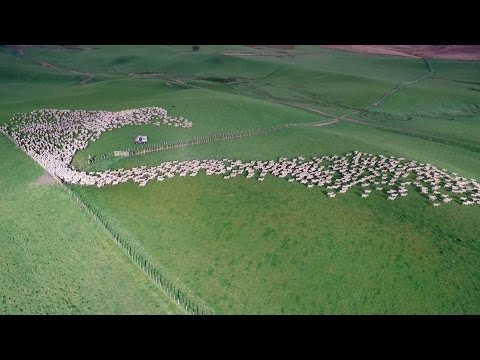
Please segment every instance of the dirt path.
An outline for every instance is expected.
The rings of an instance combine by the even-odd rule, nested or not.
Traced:
[[[81,81],[80,84],[84,85],[89,81],[93,79],[95,77],[94,74],[83,73],[74,71],[73,71],[72,72],[82,75],[88,75],[88,77]]]
[[[176,149],[184,147],[208,143],[213,142],[237,139],[249,136],[256,136],[290,127],[307,126],[317,127],[333,125],[343,120],[356,123],[363,125],[375,126],[381,128],[398,131],[409,134],[426,138],[432,140],[425,135],[412,130],[379,125],[370,123],[348,117],[359,113],[361,110],[353,111],[344,115],[333,114],[304,105],[288,102],[273,98],[264,98],[263,100],[291,107],[300,109],[318,114],[331,118],[333,120],[320,122],[285,124],[266,129],[258,129],[244,131],[232,134],[207,136],[205,139],[201,139],[180,141],[179,143],[160,146],[155,145],[135,151],[134,156],[143,155],[147,153]],[[428,73],[411,81],[402,83],[389,90],[372,103],[365,107],[366,110],[374,106],[378,106],[388,97],[394,94],[406,86],[411,85],[429,77],[435,72],[428,59],[423,59],[428,69]],[[202,88],[180,80],[169,80],[170,82],[179,84],[193,88],[200,89]]]
[[[95,76],[94,74],[90,73],[73,70],[67,68],[61,67],[42,61],[33,59],[25,56],[22,51],[22,53],[21,57],[27,60],[35,63],[41,66],[41,67],[54,69],[73,73],[77,75],[87,76],[86,78],[80,81],[80,85],[85,85],[88,81],[92,80]]]
[[[351,118],[350,116],[357,114],[360,111],[355,111],[341,116],[325,112],[306,106],[287,102],[271,98],[265,100],[272,102],[279,103],[288,106],[305,110],[334,118],[335,119],[329,122],[309,125],[306,126],[324,126],[334,124],[340,121],[345,121],[355,123],[366,126],[370,126],[398,132],[419,137],[432,141],[436,141],[443,142],[443,139],[435,138],[435,139],[431,136],[414,130],[395,127],[372,123]],[[387,97],[392,95],[404,87],[418,82],[432,75],[434,71],[428,59],[422,59],[424,60],[429,71],[429,73],[409,82],[404,82],[388,91],[374,102],[366,107],[365,109],[380,105]]]
[[[277,103],[291,107],[298,108],[323,115],[325,116],[332,117],[339,117],[339,115],[328,113],[312,108],[306,106],[293,103],[285,102],[285,101],[272,98],[268,98],[264,100],[266,100],[270,102]]]
[[[414,80],[409,82],[404,82],[384,94],[373,103],[369,106],[366,108],[370,108],[372,106],[377,106],[381,104],[388,96],[390,96],[404,87],[415,83],[420,81],[430,76],[434,73],[434,69],[432,68],[430,63],[428,59],[423,59],[425,62],[429,71],[429,73]]]
[[[400,131],[414,134],[424,136],[411,130],[378,125],[349,118],[348,117],[358,113],[360,111],[354,111],[350,113],[343,115],[334,114],[326,112],[307,106],[295,103],[291,103],[273,98],[267,98],[263,100],[315,113],[331,118],[332,120],[319,122],[284,124],[265,129],[258,129],[242,131],[237,133],[216,135],[207,136],[203,139],[187,140],[178,141],[177,143],[165,145],[154,144],[138,150],[134,150],[132,156],[144,155],[148,153],[168,150],[172,150],[184,147],[203,144],[213,142],[237,139],[243,138],[249,136],[255,136],[290,127],[307,126],[317,127],[333,125],[343,120],[360,124],[381,127],[392,130]],[[428,74],[422,76],[412,81],[407,82],[403,82],[385,93],[364,109],[368,109],[373,106],[378,106],[388,97],[397,92],[404,87],[418,82],[432,75],[434,71],[428,59],[423,59],[425,62],[429,71]],[[23,56],[25,58],[39,64],[43,67],[49,67],[69,71],[76,74],[87,75],[88,77],[80,82],[84,84],[95,77],[93,74],[76,71],[59,67],[48,63],[27,58]],[[174,83],[196,89],[202,89],[202,87],[193,85],[178,79],[168,79],[167,82]]]
[[[406,128],[401,128],[385,125],[374,123],[372,123],[352,118],[344,117],[343,120],[348,122],[355,123],[362,125],[370,126],[383,129],[392,130],[408,133],[426,137],[427,135],[423,133],[413,130]]]
[[[411,85],[427,78],[434,74],[434,69],[433,69],[429,60],[425,58],[423,58],[429,72],[425,75],[419,77],[411,81],[402,83],[389,90],[372,103],[365,107],[365,111],[373,106],[377,107],[387,98],[400,90],[404,87]],[[291,107],[296,108],[302,109],[310,112],[317,113],[328,117],[335,118],[334,123],[346,118],[359,112],[360,111],[355,111],[345,115],[339,116],[341,115],[329,113],[316,109],[307,106],[294,103],[291,103],[273,98],[267,98],[263,100],[265,100],[270,102],[277,103]],[[176,79],[176,82],[186,86],[199,89],[200,87],[191,85],[185,82]],[[406,56],[419,59],[420,57],[405,53],[402,55]],[[324,123],[315,125],[308,125],[311,126],[325,126],[326,124],[330,124],[333,122]],[[276,69],[273,73],[268,76],[270,76],[280,69]]]
[[[341,117],[338,117],[333,120],[327,122],[311,123],[301,123],[296,126],[304,126],[319,127],[332,125],[338,123],[341,119]]]
[[[39,185],[58,185],[57,181],[55,179],[51,174],[46,171],[39,177],[39,178],[34,181],[34,184]]]
[[[443,138],[443,137],[406,128],[402,128],[391,126],[374,123],[369,122],[351,118],[343,118],[344,121],[358,124],[362,126],[367,126],[384,130],[403,135],[411,136],[419,138],[441,144],[445,145],[452,146],[473,152],[477,154],[480,152],[480,146],[466,143],[452,139]]]
[[[175,79],[169,79],[168,81],[172,83],[176,83],[181,85],[196,89],[200,89],[202,88],[194,85],[192,85],[187,83],[181,80]]]

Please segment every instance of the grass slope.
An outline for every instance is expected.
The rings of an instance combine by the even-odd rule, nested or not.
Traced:
[[[329,200],[319,191],[268,176],[263,183],[241,178],[227,180],[202,175],[154,183],[142,188],[130,183],[108,188],[84,188],[78,189],[116,228],[183,289],[223,313],[479,313],[479,208],[450,204],[434,209],[415,193],[390,203],[378,194],[362,200],[355,192]],[[113,150],[129,141],[139,131],[146,131],[157,141],[180,139],[222,131],[233,131],[281,123],[319,120],[319,116],[265,101],[270,96],[340,114],[363,109],[391,87],[427,74],[423,60],[368,56],[305,46],[287,51],[294,57],[222,55],[231,47],[202,46],[200,53],[191,54],[190,47],[83,46],[84,50],[32,48],[25,55],[65,67],[59,70],[43,68],[0,49],[0,121],[5,121],[12,113],[48,107],[116,110],[144,106],[165,106],[171,113],[193,120],[194,128],[186,130],[164,128],[127,128],[109,132],[76,157]],[[469,177],[480,178],[478,136],[480,125],[478,89],[480,62],[454,62],[433,60],[434,76],[405,88],[385,100],[379,107],[362,111],[358,117],[375,125],[388,125],[395,130],[342,122],[332,127],[287,129],[257,137],[204,145],[97,164],[100,168],[154,165],[162,161],[227,157],[245,160],[344,153],[353,149],[405,157],[429,163]],[[141,273],[113,258],[116,249],[105,240],[105,252],[99,253],[81,267],[67,244],[80,252],[93,250],[74,240],[74,234],[101,245],[101,237],[92,237],[87,219],[78,214],[60,189],[42,187],[32,192],[41,201],[29,203],[14,191],[1,219],[8,249],[3,256],[7,271],[3,271],[9,302],[41,311],[71,293],[78,308],[78,312],[143,312],[161,305],[153,302],[147,282],[139,291],[142,296],[110,296],[120,274],[140,289]],[[29,295],[24,277],[13,276],[11,262],[22,258],[22,270],[34,262],[26,256],[37,251],[36,263],[47,264],[48,275],[37,279],[35,289],[48,293],[33,306],[22,292]],[[58,235],[48,248],[30,251],[25,242],[7,240],[23,233],[6,221],[19,217],[27,230],[35,220],[26,209],[36,214],[52,214],[47,223],[38,223],[28,245],[50,239],[49,225]],[[70,251],[58,269],[66,274],[61,278],[50,259],[57,252]],[[68,68],[96,73],[94,81],[80,86],[82,76],[72,74]],[[155,71],[157,78],[141,79],[130,76],[131,72]],[[24,171],[30,182],[41,173],[29,162]],[[14,189],[22,183],[1,176],[7,189]],[[179,79],[200,87],[196,90],[170,80]],[[237,46],[232,51],[266,51]],[[16,306],[9,305],[4,312],[20,312]],[[102,256],[112,256],[110,267],[105,265]],[[80,280],[82,272],[97,281]],[[60,196],[66,202],[52,208]],[[73,223],[73,232],[64,224]],[[414,135],[404,130],[422,132]]]
[[[180,287],[185,287],[208,303],[217,313],[275,313],[304,314],[371,313],[388,314],[427,313],[479,313],[480,280],[475,269],[479,269],[480,208],[467,208],[454,204],[435,209],[416,193],[394,202],[386,201],[384,196],[377,194],[366,200],[354,192],[331,200],[319,191],[271,177],[262,183],[242,178],[227,180],[200,175],[195,178],[181,178],[160,183],[150,183],[143,189],[132,183],[106,189],[84,188],[78,189],[102,210],[123,234],[146,253],[149,260],[178,279]]]
[[[1,167],[0,186],[2,193],[0,204],[0,242],[2,249],[0,256],[0,314],[7,314],[154,314],[179,314],[179,309],[135,267],[117,247],[79,207],[59,185],[38,185],[34,182],[44,171],[4,137],[0,135]]]

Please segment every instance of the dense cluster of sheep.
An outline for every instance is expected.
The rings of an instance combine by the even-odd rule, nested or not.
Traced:
[[[148,123],[155,119],[157,123],[178,127],[191,128],[193,123],[181,117],[170,117],[165,109],[157,107],[147,107],[116,112],[100,111],[46,109],[34,111],[28,114],[22,113],[14,115],[8,124],[1,126],[0,130],[8,135],[27,153],[48,171],[67,183],[91,184],[93,179],[85,173],[71,168],[70,164],[76,152],[87,147],[89,141],[96,141],[102,133],[128,125],[140,125]]]
[[[232,159],[173,161],[165,162],[155,167],[142,166],[126,170],[120,169],[111,171],[87,173],[96,178],[95,183],[89,184],[99,186],[114,185],[132,180],[140,186],[144,186],[151,180],[163,181],[175,177],[195,176],[202,170],[208,175],[223,175],[224,180],[240,176],[246,176],[246,178],[254,178],[258,181],[263,181],[268,174],[286,179],[290,182],[299,182],[309,188],[319,187],[327,190],[327,196],[334,198],[337,194],[346,193],[349,189],[356,187],[362,190],[362,197],[367,198],[373,190],[385,193],[388,200],[394,200],[398,197],[408,196],[409,186],[414,187],[430,201],[434,207],[455,200],[455,193],[464,195],[456,198],[464,205],[480,205],[480,183],[474,180],[447,173],[445,169],[441,170],[431,165],[399,158],[368,154],[356,151],[342,156],[330,156],[314,157],[310,160],[300,157],[291,159],[281,158],[277,161],[256,161],[244,162]]]
[[[75,152],[86,147],[89,141],[95,141],[103,132],[131,124],[144,124],[153,119],[160,119],[164,124],[191,128],[192,123],[182,118],[170,118],[165,110],[160,108],[144,108],[118,112],[55,110],[42,110],[16,116],[8,126],[4,126],[0,129],[8,134],[28,153],[51,173],[68,183],[100,187],[133,181],[141,186],[145,186],[151,180],[162,181],[178,176],[195,176],[202,170],[208,175],[222,175],[226,179],[242,176],[263,181],[268,174],[303,184],[308,188],[323,188],[328,196],[332,198],[353,188],[361,189],[363,198],[369,197],[372,191],[383,192],[389,200],[407,196],[409,189],[415,188],[435,207],[456,199],[463,205],[480,205],[480,184],[474,179],[468,179],[429,164],[390,156],[368,154],[356,151],[343,155],[325,156],[308,159],[301,157],[291,159],[281,158],[277,161],[254,161],[246,162],[231,159],[209,160],[169,161],[154,167],[141,166],[130,169],[109,170],[101,172],[89,172],[77,171],[69,166]]]

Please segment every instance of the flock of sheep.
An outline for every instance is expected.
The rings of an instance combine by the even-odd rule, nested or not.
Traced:
[[[104,132],[127,125],[140,125],[154,120],[163,124],[187,128],[192,126],[191,122],[183,118],[170,117],[164,108],[150,107],[116,112],[75,110],[40,110],[27,114],[16,114],[9,124],[0,127],[0,131],[10,135],[18,145],[51,173],[67,183],[99,187],[124,183],[131,180],[143,187],[151,180],[162,181],[178,176],[195,176],[202,170],[208,175],[223,175],[225,180],[242,175],[262,182],[268,174],[303,184],[308,188],[324,188],[327,196],[332,198],[354,188],[361,189],[363,199],[369,197],[372,191],[383,192],[389,200],[407,196],[409,189],[416,188],[434,207],[455,200],[464,205],[480,205],[480,183],[473,179],[468,179],[438,168],[432,165],[390,156],[376,155],[356,151],[343,155],[325,156],[308,159],[301,157],[291,159],[281,158],[277,161],[255,161],[245,162],[230,159],[206,160],[168,161],[154,167],[143,166],[130,169],[109,170],[101,172],[88,172],[78,171],[69,166],[76,152],[87,147],[89,141],[95,141]]]
[[[102,133],[128,125],[140,125],[148,123],[152,120],[176,127],[191,128],[193,123],[181,117],[172,117],[167,114],[167,110],[159,107],[147,107],[116,112],[100,111],[46,109],[34,111],[28,114],[23,113],[15,114],[7,125],[0,126],[0,130],[8,135],[28,154],[39,163],[50,173],[55,175],[65,182],[86,185],[95,184],[95,177],[71,168],[70,164],[76,152],[87,147],[90,141],[96,141]]]

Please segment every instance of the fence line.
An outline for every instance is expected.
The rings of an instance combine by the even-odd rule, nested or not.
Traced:
[[[172,142],[154,143],[121,150],[115,150],[128,153],[128,157],[141,156],[149,153],[170,150],[196,145],[205,144],[213,142],[238,139],[253,136],[262,135],[271,132],[291,127],[306,126],[324,126],[333,124],[338,122],[341,118],[334,118],[336,119],[326,122],[294,123],[277,125],[267,128],[237,131],[238,132],[216,134],[194,137],[193,139],[185,140],[176,140]],[[89,159],[87,164],[81,166],[85,169],[90,165],[100,160],[103,160],[115,157],[113,153],[103,154],[99,158]]]
[[[62,184],[67,191],[77,202],[80,206],[86,210],[117,244],[128,257],[152,280],[173,300],[188,314],[197,315],[209,314],[208,310],[203,307],[205,306],[200,306],[193,301],[170,281],[166,277],[162,272],[145,259],[143,255],[139,252],[115,230],[99,211],[94,209],[82,195],[77,193],[69,187]]]
[[[119,234],[105,219],[98,211],[92,208],[90,204],[86,201],[82,195],[78,194],[72,189],[64,183],[54,174],[49,173],[55,180],[69,195],[73,197],[76,201],[97,223],[106,233],[135,264],[157,285],[188,314],[197,315],[202,315],[212,313],[204,306],[200,306],[193,301],[185,294],[175,287],[173,283],[168,280],[162,272],[149,263],[132,245],[119,235]],[[0,132],[8,138],[18,147],[18,145],[9,134],[0,129]],[[28,156],[36,163],[38,164],[47,172],[44,166],[38,162],[28,153],[24,152]]]
[[[398,91],[402,88],[420,81],[430,76],[434,73],[434,69],[432,68],[431,64],[428,59],[424,58],[423,59],[427,67],[429,72],[427,74],[408,82],[402,82],[398,85],[384,94],[373,103],[369,106],[367,108],[380,105],[387,97]]]

